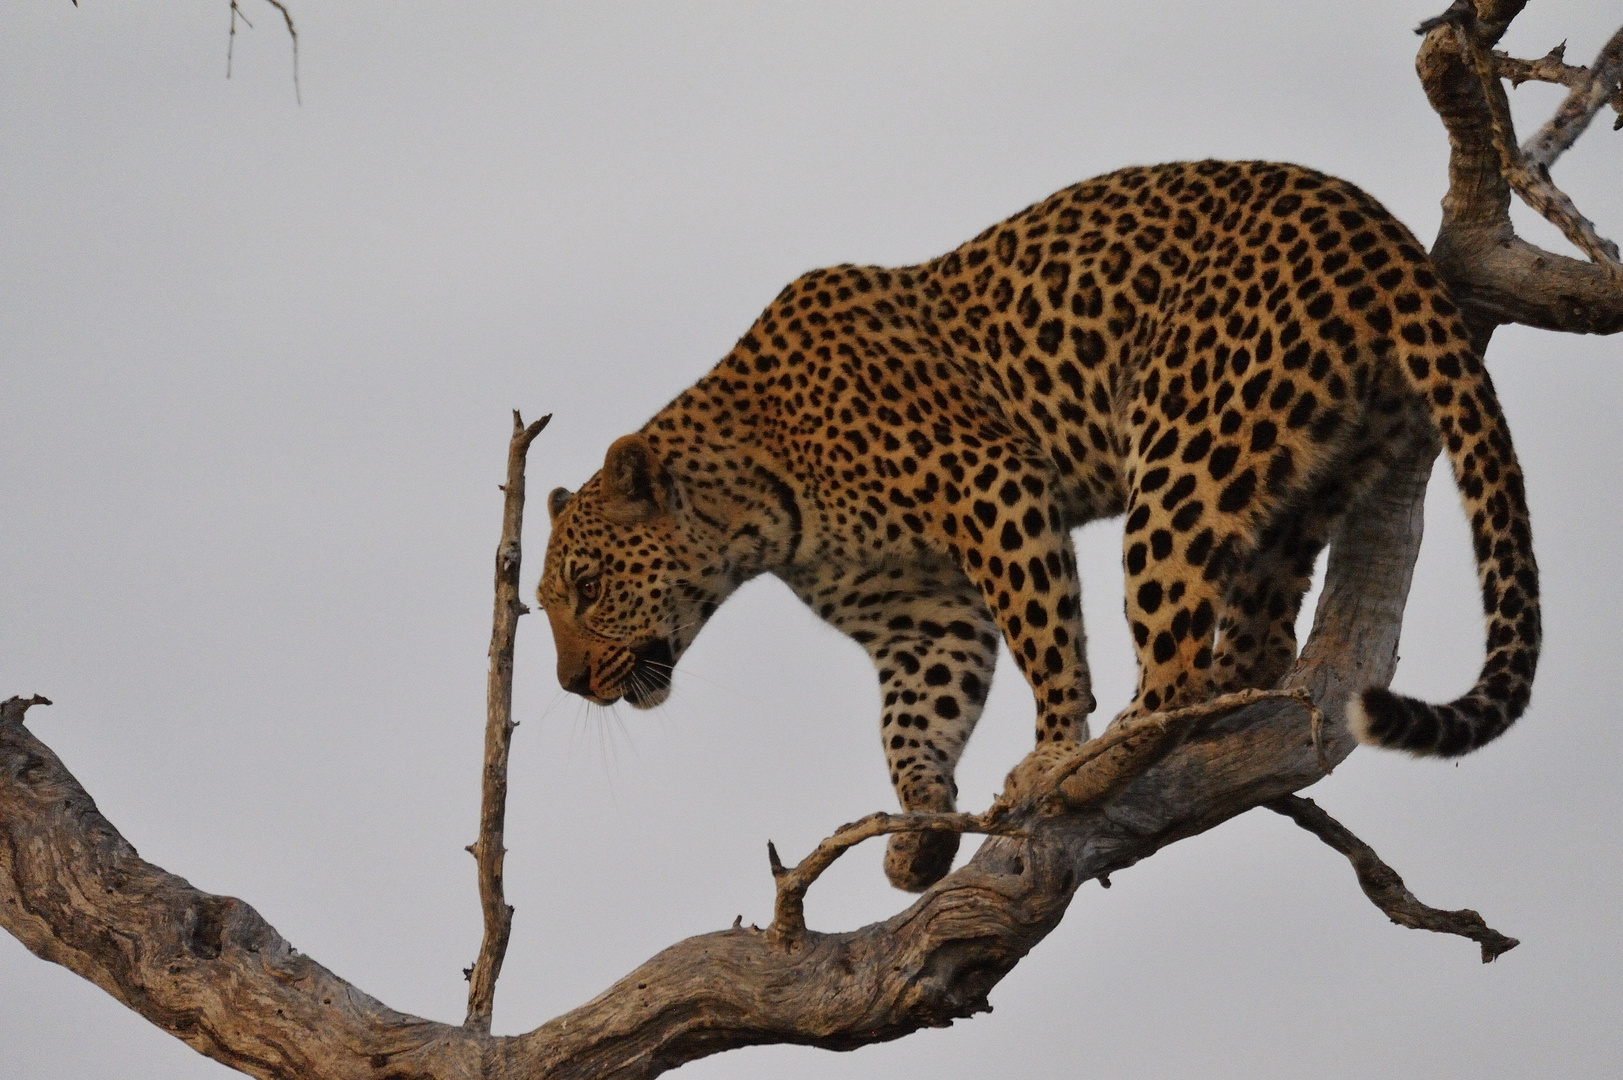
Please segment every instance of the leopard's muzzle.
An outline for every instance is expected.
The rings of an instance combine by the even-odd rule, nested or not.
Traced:
[[[670,644],[664,639],[656,639],[631,648],[636,663],[622,681],[622,694],[629,704],[637,708],[650,708],[663,702],[669,694],[675,659]]]

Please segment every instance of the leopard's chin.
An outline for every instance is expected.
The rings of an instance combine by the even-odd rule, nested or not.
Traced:
[[[660,687],[637,690],[627,689],[623,695],[625,701],[634,708],[646,710],[656,707],[666,701],[670,694],[670,687],[668,683]]]

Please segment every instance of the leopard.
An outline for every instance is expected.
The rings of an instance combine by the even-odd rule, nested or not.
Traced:
[[[1296,164],[1207,160],[1125,168],[1063,189],[926,263],[896,268],[843,265],[807,272],[784,288],[715,367],[638,429],[609,445],[602,468],[574,492],[559,487],[547,499],[552,528],[536,596],[552,627],[560,686],[593,702],[651,708],[668,698],[674,667],[718,607],[745,582],[768,573],[867,652],[878,673],[882,746],[897,799],[906,811],[953,811],[956,766],[986,702],[1001,642],[1031,689],[1038,751],[1068,753],[1088,739],[1095,707],[1071,531],[1095,519],[1123,516],[1124,609],[1138,659],[1137,691],[1116,722],[1279,683],[1297,658],[1296,623],[1318,556],[1339,524],[1417,446],[1446,453],[1470,526],[1485,623],[1486,658],[1470,691],[1443,705],[1368,686],[1345,701],[1344,723],[1363,743],[1450,758],[1490,743],[1526,711],[1540,650],[1541,616],[1527,500],[1507,421],[1460,309],[1422,245],[1380,203],[1351,183]],[[903,832],[890,837],[884,872],[895,887],[920,892],[949,872],[960,841],[954,833]]]

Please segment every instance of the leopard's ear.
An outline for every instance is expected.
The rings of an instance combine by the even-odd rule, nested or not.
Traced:
[[[650,520],[666,510],[669,504],[669,476],[662,463],[658,461],[647,439],[639,434],[631,434],[616,440],[608,450],[602,474],[604,513],[612,520],[627,524]]]
[[[552,490],[548,496],[547,503],[550,519],[554,521],[572,497],[572,493],[567,488],[559,487]]]

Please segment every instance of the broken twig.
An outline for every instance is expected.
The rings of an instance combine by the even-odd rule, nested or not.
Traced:
[[[1519,944],[1518,940],[1501,934],[1489,927],[1475,910],[1443,911],[1422,903],[1408,890],[1399,874],[1384,862],[1374,850],[1308,798],[1290,795],[1265,804],[1274,811],[1288,817],[1349,859],[1366,896],[1396,924],[1408,927],[1458,935],[1475,941],[1480,945],[1483,963],[1489,963]]]

